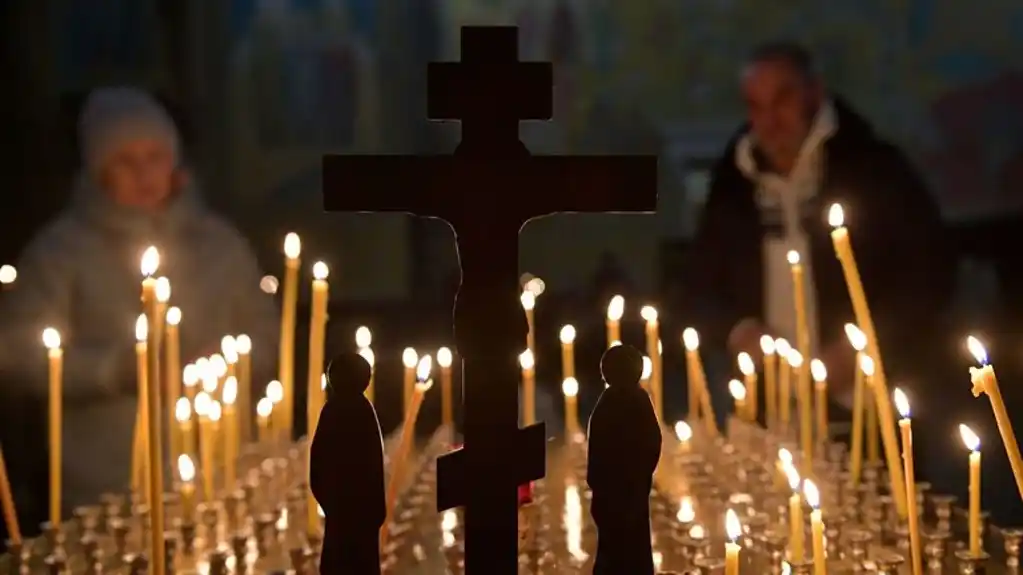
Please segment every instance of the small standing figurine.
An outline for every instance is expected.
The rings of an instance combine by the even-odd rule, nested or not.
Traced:
[[[650,534],[650,518],[649,501],[655,471],[661,453],[661,431],[650,397],[639,385],[643,368],[642,355],[631,346],[615,346],[606,351],[601,361],[602,376],[608,385],[600,397],[589,420],[587,481],[591,490],[591,513],[598,532],[598,542],[593,574],[598,575],[652,575],[654,571]]]
[[[386,515],[383,443],[378,420],[373,405],[364,395],[371,376],[370,365],[356,352],[337,356],[328,367],[328,393],[310,449],[309,485],[313,495],[324,511],[325,526],[319,572],[324,575],[378,575],[380,571],[379,537]]]

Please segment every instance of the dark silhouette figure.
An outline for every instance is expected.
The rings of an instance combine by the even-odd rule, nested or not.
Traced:
[[[520,229],[531,219],[559,212],[650,212],[656,208],[656,157],[533,157],[518,138],[520,120],[550,120],[553,106],[553,73],[551,63],[519,62],[516,27],[464,27],[461,31],[461,63],[430,63],[428,71],[428,116],[434,120],[461,120],[462,139],[452,155],[427,157],[376,156],[323,158],[324,206],[329,211],[406,212],[445,220],[454,230],[462,275],[454,310],[455,342],[463,361],[464,447],[438,458],[437,509],[465,507],[465,570],[472,575],[516,574],[518,559],[518,488],[545,475],[545,435],[542,423],[521,430],[518,425],[519,368],[516,359],[528,330],[519,299],[518,238]]]
[[[325,512],[325,529],[319,571],[325,575],[375,575],[380,573],[379,535],[386,516],[383,445],[381,432],[373,405],[364,395],[371,373],[369,364],[357,353],[347,353],[334,358],[328,369],[327,400],[321,412],[319,421],[310,449],[309,485],[314,497]]]
[[[650,517],[649,500],[654,474],[661,453],[661,430],[648,394],[639,386],[643,366],[641,353],[629,346],[615,346],[606,351],[601,361],[602,375],[609,387],[602,393],[589,420],[587,481],[592,492],[591,513],[598,532],[597,550],[593,575],[646,575],[654,572],[650,534]]]

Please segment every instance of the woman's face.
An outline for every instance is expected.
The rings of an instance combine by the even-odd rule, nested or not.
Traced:
[[[162,206],[173,192],[176,169],[173,150],[164,140],[150,138],[129,141],[119,147],[107,160],[102,173],[103,186],[112,199],[120,205],[145,209],[156,209]]]

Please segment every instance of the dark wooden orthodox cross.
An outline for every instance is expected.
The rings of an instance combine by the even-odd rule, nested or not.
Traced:
[[[464,506],[465,568],[470,574],[517,574],[517,487],[545,474],[545,433],[542,423],[521,430],[518,425],[519,355],[526,341],[527,324],[519,301],[518,238],[521,227],[533,218],[561,212],[653,212],[656,208],[656,157],[532,157],[517,135],[520,120],[550,120],[552,113],[553,70],[550,63],[519,63],[516,27],[463,27],[461,31],[461,63],[430,63],[428,71],[428,117],[433,120],[461,120],[463,138],[452,156],[326,156],[323,163],[324,207],[329,212],[404,212],[446,220],[455,233],[462,275],[454,312],[455,342],[463,362],[464,446],[438,460],[438,509]]]

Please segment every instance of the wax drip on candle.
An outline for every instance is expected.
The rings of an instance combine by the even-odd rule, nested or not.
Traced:
[[[624,306],[625,304],[624,297],[620,295],[616,295],[611,298],[607,307],[606,315],[608,320],[617,322],[621,319],[624,313]]]
[[[357,349],[367,348],[371,346],[372,342],[372,332],[367,326],[359,326],[355,332],[355,341]]]

